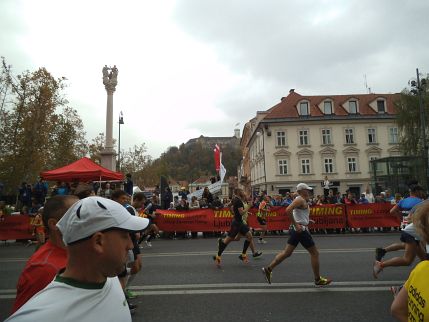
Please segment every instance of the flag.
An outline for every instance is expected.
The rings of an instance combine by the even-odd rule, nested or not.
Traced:
[[[221,152],[220,153],[220,148],[216,143],[215,147],[214,152],[215,168],[218,174],[221,168],[221,162],[220,158]]]
[[[220,164],[220,181],[223,182],[224,180],[224,178],[226,174],[226,170],[221,161]]]

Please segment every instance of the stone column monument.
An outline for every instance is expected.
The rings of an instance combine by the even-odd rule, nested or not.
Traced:
[[[104,149],[100,152],[101,158],[101,165],[109,170],[116,171],[116,152],[113,147],[113,95],[115,91],[117,83],[118,70],[115,64],[113,68],[112,68],[105,65],[102,70],[103,76],[103,83],[105,87],[107,94],[106,122],[105,143]]]

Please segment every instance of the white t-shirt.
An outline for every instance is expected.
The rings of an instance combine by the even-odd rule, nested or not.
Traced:
[[[303,209],[299,208],[294,208],[293,211],[293,216],[296,223],[306,226],[308,226],[309,222],[309,218],[310,210],[307,202],[307,208]],[[298,198],[302,198],[303,200],[305,199],[300,196],[296,197]]]
[[[52,322],[56,321],[73,322],[77,321],[81,322],[106,321],[118,322],[127,321],[131,322],[131,316],[125,296],[117,277],[107,279],[105,283],[83,283],[67,278],[57,276],[48,286],[39,292],[10,317],[4,322],[19,322],[29,321]]]

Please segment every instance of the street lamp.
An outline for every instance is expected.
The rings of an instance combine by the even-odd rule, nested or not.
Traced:
[[[120,164],[121,160],[120,158],[121,144],[121,125],[125,124],[124,123],[123,117],[123,113],[124,112],[120,111],[119,116],[118,126],[119,126],[118,144],[118,171],[122,170],[121,169]]]
[[[418,96],[419,104],[420,123],[421,139],[422,140],[420,146],[422,159],[424,163],[423,170],[424,170],[423,183],[425,189],[428,189],[427,183],[428,171],[428,163],[427,165],[428,157],[428,146],[426,140],[426,126],[425,111],[424,109],[422,93],[425,89],[427,82],[425,78],[420,81],[420,74],[418,68],[416,70],[416,76],[417,76],[416,80],[411,80],[410,84],[412,88],[410,92]]]

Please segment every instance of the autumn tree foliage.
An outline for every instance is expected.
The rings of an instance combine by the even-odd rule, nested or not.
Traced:
[[[66,78],[55,78],[44,68],[40,68],[34,72],[26,71],[18,75],[14,75],[11,66],[7,65],[4,58],[2,58],[0,81],[0,179],[10,190],[14,190],[21,181],[34,182],[41,171],[61,166],[74,161],[87,154],[87,145],[83,124],[76,110],[68,106],[68,102],[65,98],[63,92],[65,85]]]
[[[148,162],[144,168],[135,175],[140,179],[143,186],[152,186],[159,184],[160,176],[164,176],[176,180],[183,180],[192,182],[202,176],[216,176],[213,147],[198,142],[193,144],[182,144],[178,147],[174,146],[168,148],[158,159]],[[242,158],[240,147],[233,145],[226,145],[221,147],[223,158],[222,162],[227,170],[227,176],[235,174]]]
[[[421,134],[422,119],[421,117],[418,93],[412,90],[404,89],[401,94],[400,100],[395,104],[397,115],[396,121],[398,125],[400,137],[400,146],[405,155],[420,155],[422,149],[421,145],[423,140],[420,140]],[[428,85],[422,86],[420,94],[422,96],[422,100],[425,118],[424,123],[426,129],[425,131],[426,137],[425,139],[428,143],[429,131],[429,87]],[[427,78],[424,83],[429,85],[429,78]]]

